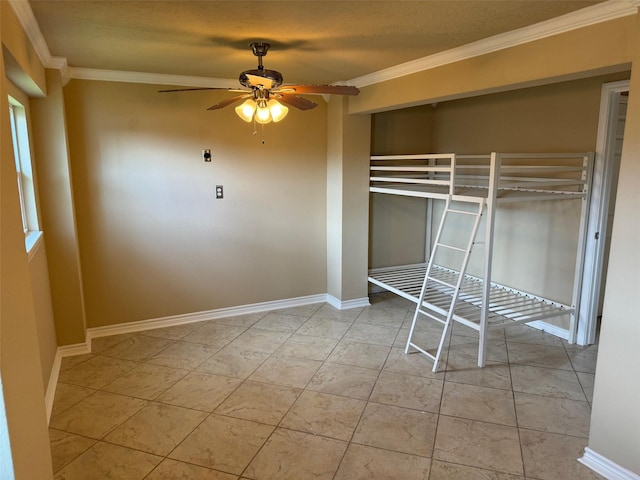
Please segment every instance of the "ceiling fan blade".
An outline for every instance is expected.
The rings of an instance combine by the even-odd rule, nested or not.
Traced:
[[[276,98],[283,103],[290,105],[301,110],[309,110],[316,107],[318,105],[311,101],[299,96],[280,92],[274,93],[272,91],[272,96]]]
[[[248,89],[231,88],[223,87],[195,87],[193,88],[185,88],[175,89],[159,90],[158,93],[170,93],[188,91],[193,91],[214,90],[224,90],[234,92],[248,92]]]
[[[269,78],[264,77],[250,74],[245,74],[252,86],[257,87],[261,85],[266,89],[271,89],[273,86],[273,81]]]
[[[239,95],[229,98],[207,108],[207,110],[213,110],[220,109],[237,102],[241,100],[242,99],[248,98],[252,96],[251,94],[246,94],[244,95]]]
[[[351,95],[359,95],[359,89],[354,86],[324,85],[284,85],[277,90],[280,92],[300,94],[328,94]]]

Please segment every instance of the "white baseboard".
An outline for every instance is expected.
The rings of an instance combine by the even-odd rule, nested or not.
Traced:
[[[534,328],[545,332],[561,338],[567,340],[569,339],[569,331],[563,328],[546,322],[541,320],[530,322],[525,324]]]
[[[640,480],[640,475],[636,474],[625,468],[615,463],[594,451],[588,447],[586,447],[583,455],[578,461],[597,473],[603,476],[608,480]]]
[[[91,352],[90,341],[85,343],[58,347],[55,355],[45,396],[45,402],[47,421],[49,424],[53,406],[59,374],[63,357],[87,354]]]
[[[153,329],[211,320],[228,317],[268,311],[318,303],[323,303],[327,301],[327,294],[314,295],[274,301],[265,302],[234,307],[230,307],[186,314],[182,314],[178,315],[108,326],[91,328],[86,331],[89,338],[95,338],[127,333],[133,333]]]
[[[327,293],[326,298],[326,302],[335,308],[339,310],[344,310],[361,307],[370,306],[369,298],[365,297],[361,298],[344,301],[342,301],[331,295]]]

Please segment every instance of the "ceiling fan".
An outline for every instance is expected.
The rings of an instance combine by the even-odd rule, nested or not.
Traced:
[[[280,72],[264,68],[262,60],[270,48],[270,44],[265,42],[255,42],[250,44],[253,54],[258,57],[258,65],[257,69],[246,70],[239,75],[239,82],[244,88],[238,89],[215,87],[187,88],[180,89],[160,90],[161,93],[202,90],[226,90],[240,93],[240,94],[222,101],[208,108],[207,110],[217,110],[233,104],[245,99],[235,110],[239,117],[247,122],[255,121],[262,124],[281,121],[287,114],[289,110],[284,104],[303,110],[310,110],[318,105],[298,94],[320,94],[358,95],[359,91],[358,87],[350,86],[328,85],[283,85],[283,77]]]

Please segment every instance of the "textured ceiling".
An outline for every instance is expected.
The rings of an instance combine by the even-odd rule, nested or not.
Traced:
[[[597,1],[512,0],[378,1],[189,1],[29,0],[33,11],[52,56],[66,57],[71,67],[234,79],[241,71],[256,67],[257,61],[247,45],[253,41],[269,41],[273,46],[264,60],[265,67],[281,71],[287,83],[330,83],[348,80],[449,49],[565,14],[601,2]]]

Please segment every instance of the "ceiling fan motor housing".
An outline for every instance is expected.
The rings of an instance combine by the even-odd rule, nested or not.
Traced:
[[[271,80],[272,83],[270,88],[275,88],[279,86],[283,83],[283,77],[281,73],[277,71],[261,68],[263,69],[254,69],[245,71],[240,74],[239,78],[239,82],[244,86],[248,88],[254,87],[247,75],[257,76]]]

